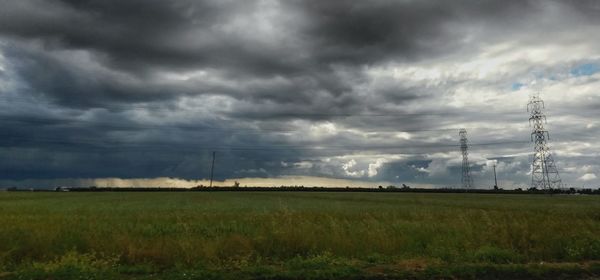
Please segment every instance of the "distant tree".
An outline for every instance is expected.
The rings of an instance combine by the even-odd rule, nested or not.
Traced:
[[[237,188],[241,185],[240,184],[237,180],[236,182],[235,180],[234,185],[233,187]]]

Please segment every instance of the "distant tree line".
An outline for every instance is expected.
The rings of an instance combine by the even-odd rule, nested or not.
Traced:
[[[533,188],[523,189],[521,188],[506,190],[500,188],[486,189],[435,188],[414,188],[404,184],[400,187],[392,185],[386,186],[378,186],[377,188],[357,187],[324,187],[318,186],[306,187],[301,185],[270,187],[240,187],[240,183],[236,182],[233,186],[217,186],[209,187],[201,185],[195,187],[189,188],[159,187],[147,187],[143,188],[137,187],[98,187],[94,186],[86,187],[58,187],[53,190],[63,192],[67,191],[74,192],[207,192],[250,191],[275,192],[279,191],[294,192],[393,192],[422,193],[465,193],[496,194],[571,194],[600,195],[600,189],[593,189],[589,188],[581,189],[572,188],[554,189],[539,189]],[[52,191],[47,189],[26,189],[10,188],[6,191]]]

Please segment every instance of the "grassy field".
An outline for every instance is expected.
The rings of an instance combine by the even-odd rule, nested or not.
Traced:
[[[471,278],[543,278],[598,277],[600,273],[600,196],[492,195],[462,194],[250,192],[92,193],[26,193],[2,192],[0,199],[0,279],[309,279]]]

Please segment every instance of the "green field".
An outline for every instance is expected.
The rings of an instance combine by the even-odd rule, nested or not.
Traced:
[[[466,278],[561,278],[578,277],[591,278],[600,276],[600,196],[376,193],[227,192],[32,193],[1,192],[0,200],[0,279],[325,279]]]

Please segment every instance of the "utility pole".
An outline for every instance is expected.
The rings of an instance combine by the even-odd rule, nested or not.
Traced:
[[[470,166],[468,158],[467,132],[465,128],[459,130],[460,141],[460,145],[462,157],[462,184],[464,189],[471,189],[473,184],[472,179],[470,173]]]
[[[531,113],[529,120],[531,126],[533,126],[533,130],[531,134],[531,141],[535,143],[532,164],[532,178],[531,187],[541,189],[551,189],[560,188],[562,184],[558,171],[546,140],[550,140],[549,132],[543,127],[546,122],[546,117],[543,111],[545,106],[543,100],[540,98],[539,93],[534,93],[531,97],[527,106],[527,110]]]
[[[496,172],[496,166],[495,162],[493,166],[494,174],[494,178],[495,182],[494,189],[497,189],[498,187]]]
[[[213,181],[214,168],[215,160],[215,156],[216,152],[214,151],[213,150],[212,157],[211,171],[210,176],[210,186],[208,187],[212,187]]]

